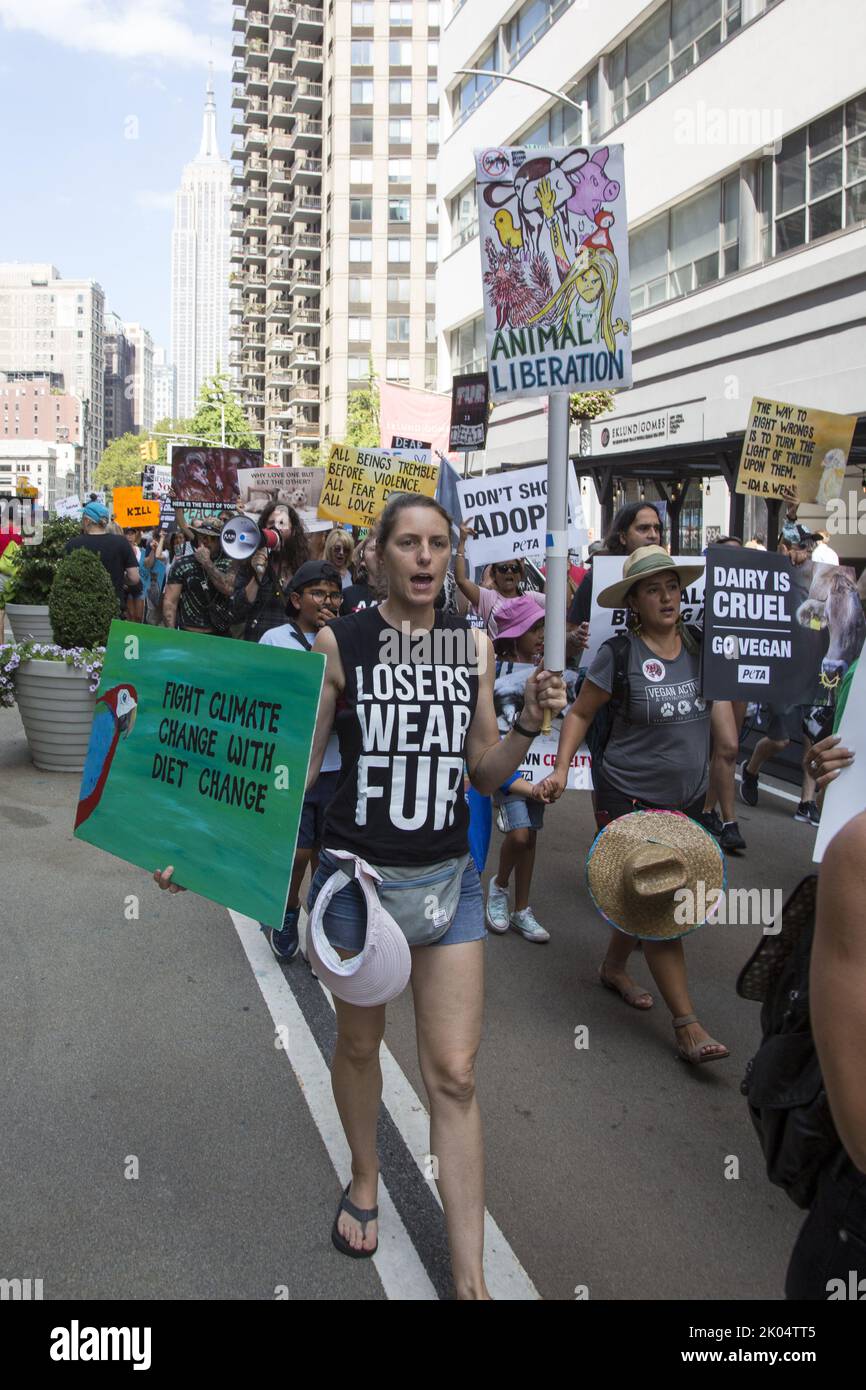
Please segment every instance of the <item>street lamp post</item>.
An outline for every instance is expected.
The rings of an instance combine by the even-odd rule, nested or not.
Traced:
[[[569,393],[565,390],[548,394],[547,505],[546,556],[546,593],[544,663],[547,669],[560,673],[564,672],[565,665],[568,552]],[[487,69],[465,68],[456,70],[459,75],[480,75],[518,83],[560,100],[581,113],[581,139],[583,144],[588,144],[588,102],[577,103],[563,93],[524,79]],[[549,732],[551,725],[550,711],[545,711],[542,732]]]

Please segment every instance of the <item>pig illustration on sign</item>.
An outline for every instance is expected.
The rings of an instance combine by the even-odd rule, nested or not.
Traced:
[[[607,146],[596,150],[593,154],[581,167],[571,174],[573,190],[567,204],[569,215],[578,226],[580,238],[590,236],[595,229],[597,215],[604,205],[608,205],[620,195],[620,185],[618,181],[607,177],[605,170],[609,155]]]

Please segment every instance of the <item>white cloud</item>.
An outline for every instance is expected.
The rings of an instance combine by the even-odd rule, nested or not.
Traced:
[[[149,190],[137,190],[135,194],[135,202],[141,209],[164,211],[173,209],[175,196],[174,192],[164,192]]]
[[[231,66],[228,42],[214,43],[211,37],[195,32],[185,18],[183,0],[37,0],[0,0],[0,21],[10,30],[25,30],[79,51],[100,53],[123,60],[153,58],[185,66],[203,67],[212,59],[217,70],[226,71]]]

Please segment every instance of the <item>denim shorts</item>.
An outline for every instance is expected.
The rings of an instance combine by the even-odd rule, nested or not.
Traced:
[[[502,794],[496,793],[493,801],[501,815],[505,831],[521,829],[541,830],[543,823],[545,804],[518,795]]]
[[[333,947],[356,953],[363,949],[366,935],[366,906],[361,888],[354,880],[332,896],[324,915],[323,924],[327,939]],[[463,874],[460,895],[454,919],[445,934],[430,945],[441,946],[464,943],[484,939],[487,935],[480,878],[471,857]],[[309,890],[307,909],[311,913],[317,896],[322,887],[335,871],[342,867],[342,862],[332,859],[323,851]]]

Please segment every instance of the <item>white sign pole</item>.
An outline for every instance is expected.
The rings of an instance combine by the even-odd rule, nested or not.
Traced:
[[[548,396],[548,443],[545,636],[544,661],[546,669],[562,674],[565,666],[568,542],[569,394],[560,392]],[[549,733],[551,725],[550,710],[545,710],[542,732]]]

